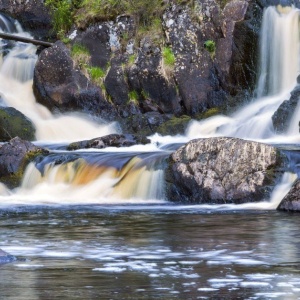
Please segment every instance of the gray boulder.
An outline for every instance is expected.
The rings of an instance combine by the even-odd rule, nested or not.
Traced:
[[[172,201],[180,202],[220,204],[229,203],[233,203],[237,204],[241,203],[261,201],[268,198],[276,183],[283,173],[286,162],[286,157],[275,148],[271,146],[255,142],[232,138],[221,137],[217,138],[199,139],[191,141],[171,155],[166,173],[167,195],[168,199]]]
[[[300,181],[298,178],[294,184],[289,192],[283,199],[279,205],[277,209],[277,210],[284,211],[292,211],[299,212],[300,210],[300,192],[299,194],[300,188]]]

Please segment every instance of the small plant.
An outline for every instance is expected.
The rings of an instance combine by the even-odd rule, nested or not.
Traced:
[[[173,67],[175,64],[176,59],[174,54],[171,48],[169,47],[164,47],[162,50],[162,54],[163,60],[165,65],[169,67]]]
[[[136,55],[134,54],[133,54],[129,56],[128,61],[128,65],[131,66],[133,65],[136,59]]]
[[[128,95],[129,99],[129,101],[131,101],[135,103],[139,102],[138,101],[139,96],[137,92],[138,91],[133,90],[131,91],[130,91]]]
[[[90,67],[89,69],[88,67],[88,72],[90,76],[91,79],[96,83],[102,84],[101,83],[103,78],[105,77],[106,73],[102,68],[98,67]]]
[[[50,8],[51,16],[52,14],[52,18],[53,30],[57,32],[59,37],[63,37],[65,33],[69,30],[72,24],[72,2],[68,0],[46,0],[45,5]]]
[[[204,46],[211,55],[214,55],[215,53],[216,47],[215,42],[211,40],[207,40],[206,42],[205,40]]]
[[[90,54],[88,49],[83,45],[77,43],[72,46],[71,53],[72,57],[75,57],[81,55],[88,55]]]

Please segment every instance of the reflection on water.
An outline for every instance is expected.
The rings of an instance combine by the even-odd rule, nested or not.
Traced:
[[[127,206],[116,208],[95,206],[93,207],[74,207],[55,209],[43,208],[2,211],[0,224],[2,228],[0,247],[4,250],[25,260],[1,266],[0,297],[5,299],[149,299],[297,299],[300,295],[300,276],[299,272],[300,238],[298,230],[300,223],[299,216],[272,212],[218,212],[187,210],[182,209],[177,211],[166,208],[162,210],[145,210],[141,206],[129,210]]]

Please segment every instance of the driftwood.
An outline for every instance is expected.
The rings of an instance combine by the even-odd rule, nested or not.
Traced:
[[[32,39],[15,35],[4,33],[0,32],[0,38],[2,38],[8,40],[12,40],[26,43],[30,43],[35,45],[39,45],[45,47],[50,47],[54,44],[52,43],[51,43],[34,39]]]

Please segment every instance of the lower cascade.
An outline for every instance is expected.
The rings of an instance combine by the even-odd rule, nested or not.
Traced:
[[[67,151],[65,145],[69,142],[98,137],[117,132],[119,129],[117,123],[106,123],[101,120],[93,120],[82,114],[63,114],[53,115],[47,108],[36,102],[32,92],[32,82],[34,66],[37,59],[35,46],[15,43],[11,49],[1,40],[2,54],[0,80],[1,106],[13,106],[32,120],[36,128],[37,145],[44,146],[52,149],[50,154],[31,163],[27,166],[21,186],[11,191],[2,186],[0,191],[1,195],[1,203],[32,204],[62,203],[75,204],[95,203],[166,203],[165,171],[170,154],[181,145],[196,138],[220,137],[224,136],[279,144],[294,143],[300,141],[300,137],[295,127],[300,117],[297,109],[292,119],[288,133],[281,136],[275,133],[272,123],[272,116],[283,101],[289,98],[291,92],[296,85],[299,72],[299,53],[300,49],[299,10],[295,8],[268,7],[264,11],[261,33],[259,78],[256,90],[257,97],[244,107],[230,116],[215,116],[202,121],[191,121],[185,135],[165,138],[157,135],[151,136],[152,143],[144,146],[133,146],[125,149],[108,148],[104,150],[87,150]],[[250,207],[266,209],[273,209],[288,190],[295,179],[288,169],[271,195],[271,199],[261,199],[262,203],[240,204],[240,208]],[[1,15],[1,30],[5,32],[16,32],[21,35],[29,35],[22,30],[19,23]]]

